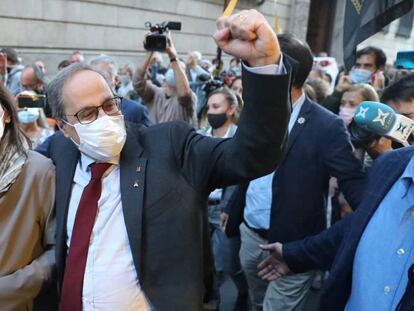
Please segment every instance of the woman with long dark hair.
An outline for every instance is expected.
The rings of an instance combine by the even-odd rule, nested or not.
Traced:
[[[54,263],[54,214],[53,210],[55,186],[55,174],[52,162],[39,154],[30,150],[28,140],[21,131],[19,126],[15,102],[13,98],[4,86],[0,84],[0,310],[8,311],[32,310],[35,302],[42,303],[42,295],[38,296],[50,280]],[[47,310],[43,304],[41,310]]]

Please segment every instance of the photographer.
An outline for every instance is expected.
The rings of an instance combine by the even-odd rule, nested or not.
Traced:
[[[197,99],[195,95],[191,90],[186,75],[184,66],[179,62],[177,52],[172,41],[170,34],[168,34],[167,47],[165,51],[170,59],[170,68],[166,71],[163,87],[158,87],[148,80],[146,74],[151,62],[153,52],[148,52],[143,62],[138,66],[133,79],[134,88],[143,100],[149,107],[150,114],[155,124],[171,121],[184,121],[196,128],[195,107]]]

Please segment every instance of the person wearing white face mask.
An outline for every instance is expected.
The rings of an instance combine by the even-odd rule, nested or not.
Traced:
[[[118,101],[104,77],[86,64],[74,64],[60,71],[50,85],[47,96],[55,117],[62,131],[51,138],[46,154],[56,164],[57,272],[61,311],[105,310],[201,310],[203,287],[203,218],[209,191],[256,177],[274,169],[282,155],[290,109],[288,101],[290,62],[283,60],[272,28],[261,13],[251,10],[220,20],[220,25],[215,37],[223,51],[241,58],[253,68],[244,67],[245,93],[248,102],[244,107],[245,114],[241,118],[237,135],[227,140],[205,137],[197,133],[185,122],[174,122],[146,127],[123,122]]]
[[[126,133],[123,115],[120,113],[121,102],[121,98],[115,96],[105,100],[99,107],[88,107],[79,111],[74,116],[80,121],[73,125],[63,119],[64,123],[74,128],[78,137],[78,141],[71,137],[72,140],[82,153],[99,162],[104,162],[113,160],[113,158],[118,156],[124,145],[126,138]],[[100,108],[104,113],[100,114]]]
[[[1,221],[0,232],[0,310],[5,311],[30,310],[34,308],[41,310],[56,310],[57,306],[52,304],[56,297],[50,296],[46,288],[52,289],[56,286],[52,282],[52,271],[55,261],[54,253],[55,233],[54,212],[53,208],[55,195],[55,170],[52,162],[39,154],[29,150],[29,143],[19,127],[18,118],[14,100],[2,84],[0,86],[0,217]]]

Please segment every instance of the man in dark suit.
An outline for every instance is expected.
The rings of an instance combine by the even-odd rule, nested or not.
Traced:
[[[229,235],[236,234],[240,224],[241,241],[240,260],[248,282],[250,296],[254,310],[296,310],[310,287],[315,275],[315,271],[285,277],[277,281],[269,283],[263,281],[257,275],[257,265],[267,256],[267,252],[260,249],[259,244],[277,241],[289,242],[318,233],[326,228],[326,206],[330,176],[338,178],[340,187],[353,208],[358,206],[363,186],[364,175],[358,162],[354,156],[351,144],[343,121],[319,105],[309,100],[302,89],[313,63],[313,58],[309,47],[291,35],[278,35],[282,52],[297,61],[294,67],[293,87],[291,93],[293,109],[289,125],[289,137],[287,149],[279,166],[274,173],[260,178],[240,187],[227,208],[229,217],[226,229]]]
[[[274,170],[282,155],[290,109],[288,98],[289,76],[290,64],[282,61],[277,39],[271,27],[259,12],[252,10],[241,12],[237,15],[219,19],[215,40],[223,51],[242,59],[251,67],[244,70],[244,96],[246,103],[237,133],[232,139],[224,140],[208,138],[198,134],[183,123],[168,123],[150,127],[137,126],[131,123],[124,124],[122,116],[119,112],[119,100],[113,97],[110,87],[100,74],[83,64],[74,65],[63,69],[51,83],[48,94],[48,99],[64,135],[56,135],[51,139],[46,155],[50,157],[56,166],[56,214],[57,224],[56,243],[57,271],[61,310],[76,311],[88,306],[102,310],[181,310],[200,310],[202,305],[203,286],[203,216],[208,194],[211,190],[251,179]]]

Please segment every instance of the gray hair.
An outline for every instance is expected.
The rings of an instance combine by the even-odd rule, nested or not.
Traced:
[[[110,84],[111,86],[113,83],[113,78],[118,75],[117,74],[118,70],[117,65],[114,59],[107,55],[103,55],[103,54],[99,56],[94,58],[90,61],[90,66],[95,70],[100,72]],[[107,65],[104,71],[100,66],[101,64],[106,65]]]
[[[52,111],[53,117],[58,120],[66,120],[65,113],[65,104],[63,98],[63,89],[66,82],[72,77],[79,72],[87,70],[91,71],[96,72],[102,76],[106,80],[102,73],[94,69],[90,66],[84,63],[73,63],[60,71],[50,83],[48,87],[47,96],[47,101]]]
[[[202,58],[202,56],[201,52],[197,51],[192,51],[191,53],[195,58],[197,61],[198,62],[200,62]]]
[[[44,80],[44,75],[43,71],[38,65],[34,64],[29,64],[24,67],[23,71],[25,71],[29,69],[33,69],[35,78],[36,79],[36,83],[45,81]]]
[[[135,71],[134,66],[130,63],[126,63],[128,64],[121,65],[118,70],[118,74],[120,74],[121,71],[124,71],[128,73],[131,77],[131,79]]]

